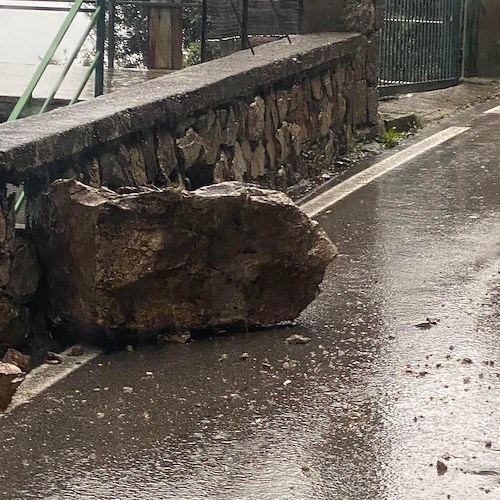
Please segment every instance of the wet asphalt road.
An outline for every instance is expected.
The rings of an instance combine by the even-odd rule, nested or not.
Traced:
[[[0,419],[0,499],[74,499],[367,500],[500,499],[500,160],[500,116],[471,113],[453,118],[472,129],[373,182],[316,217],[342,252],[328,271],[321,296],[303,313],[295,327],[194,341],[187,345],[161,345],[101,356],[10,415]],[[287,345],[284,340],[294,332],[312,337],[308,345]],[[428,330],[413,326],[429,317],[440,321]],[[438,459],[448,467],[444,473],[436,468]],[[238,359],[245,351],[251,356],[245,361]]]

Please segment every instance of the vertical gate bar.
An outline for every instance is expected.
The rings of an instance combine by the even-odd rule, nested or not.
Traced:
[[[444,5],[445,10],[444,15],[444,23],[446,35],[445,70],[443,76],[446,79],[452,79],[451,65],[452,39],[452,20],[453,18],[451,10],[452,5],[450,4],[455,0],[446,0],[446,5]]]
[[[385,9],[384,26],[385,32],[383,35],[383,41],[384,47],[383,56],[382,60],[383,60],[382,72],[383,78],[385,81],[389,80],[388,76],[389,72],[388,68],[389,68],[391,63],[390,58],[389,48],[392,37],[390,23],[389,18],[390,20],[391,10],[390,1],[386,0],[385,5]]]
[[[392,39],[393,41],[393,28],[391,19],[393,14],[393,0],[386,0],[386,22],[385,20],[386,28],[385,53],[385,64],[384,73],[386,81],[392,81],[392,73],[391,73],[393,65],[393,50],[390,49],[393,47]]]
[[[429,26],[431,27],[430,48],[430,52],[431,56],[430,61],[430,75],[429,81],[436,81],[436,65],[438,64],[436,51],[438,50],[439,28],[439,5],[442,0],[435,0],[433,7],[434,7],[434,12],[432,13],[432,17],[433,23]]]
[[[383,23],[381,29],[379,43],[379,65],[380,63],[379,72],[379,83],[378,81],[379,86],[383,86],[384,77],[385,57],[385,52],[384,52],[386,37],[387,10],[385,8],[384,13],[384,18]],[[386,7],[386,2],[384,2],[384,6]]]
[[[444,40],[441,61],[441,70],[439,76],[440,80],[444,80],[448,78],[448,71],[449,49],[449,31],[448,14],[448,10],[449,0],[442,0],[441,4],[442,8],[442,31]]]
[[[412,68],[412,82],[418,82],[419,78],[420,68],[418,61],[419,55],[419,45],[420,41],[419,37],[420,33],[420,26],[418,20],[419,0],[414,0],[411,5],[412,7],[411,11],[412,25],[412,38],[411,53],[410,64]]]
[[[241,31],[241,48],[246,50],[249,46],[248,37],[248,0],[242,0],[242,9],[241,18],[242,22]]]
[[[404,79],[408,82],[413,82],[415,78],[415,68],[413,63],[414,57],[415,30],[414,9],[414,0],[411,3],[407,0],[406,11],[407,9],[406,20],[407,42],[408,48],[405,52],[406,60],[405,64],[406,68],[405,72],[409,75]]]
[[[451,16],[449,6],[450,8],[450,0],[446,0],[443,4],[443,23],[446,39],[446,45],[444,63],[444,70],[441,76],[442,80],[450,79],[450,62],[451,40],[451,27],[450,20]]]
[[[394,20],[396,17],[396,10],[394,0],[392,0],[391,5],[391,20],[392,18],[390,29],[391,36],[390,39],[390,45],[389,49],[391,54],[390,59],[390,66],[388,66],[388,70],[391,76],[390,80],[393,82],[397,79],[395,77],[396,73],[396,69],[397,60],[396,62],[397,46],[395,41],[396,39],[396,32],[397,26]]]
[[[413,50],[412,65],[414,68],[414,78],[415,82],[420,81],[421,77],[420,52],[421,53],[420,47],[421,39],[420,35],[421,31],[420,18],[419,13],[421,4],[419,0],[415,0],[413,4],[413,20],[414,37]]]
[[[106,0],[97,0],[96,3],[100,10],[96,25],[96,56],[98,53],[98,58],[95,70],[95,78],[94,93],[96,97],[102,95],[104,92],[104,62],[105,40],[106,25],[105,24]]]
[[[425,44],[426,43],[427,19],[427,15],[424,4],[420,1],[419,15],[420,23],[420,46],[419,50],[420,52],[419,56],[420,72],[420,82],[425,82],[427,78],[427,74],[428,70],[427,65],[427,56]]]
[[[431,60],[432,62],[431,70],[432,68],[431,76],[430,80],[434,82],[438,80],[439,66],[440,65],[439,58],[439,53],[443,50],[443,46],[439,44],[441,37],[441,25],[439,24],[441,16],[441,8],[443,0],[435,0],[435,11],[433,19],[434,19],[432,33],[432,48],[431,52],[432,56]]]
[[[412,73],[410,81],[414,82],[418,81],[417,78],[419,67],[418,69],[417,61],[418,53],[417,49],[418,45],[418,28],[417,16],[418,0],[414,0],[411,4],[411,8],[410,12],[411,16],[411,22],[412,40],[411,45],[408,51],[410,55],[408,63],[412,69]]]
[[[455,45],[455,72],[457,80],[463,76],[463,55],[462,50],[463,42],[464,26],[465,2],[462,0],[456,4],[456,13],[457,19],[455,27]]]
[[[397,71],[396,78],[397,82],[401,82],[402,70],[401,65],[402,67],[402,56],[401,43],[401,39],[404,34],[403,31],[403,27],[404,5],[400,4],[399,6],[399,10],[397,13],[397,18],[398,20],[396,25],[397,29],[396,37],[397,49],[396,55],[397,57]]]
[[[435,26],[432,21],[436,18],[436,5],[430,6],[428,3],[426,6],[426,17],[427,21],[426,26],[426,51],[427,55],[426,59],[427,71],[427,76],[426,81],[429,82],[432,80],[433,74],[433,59],[434,55],[432,54],[433,48],[433,38],[435,35]]]
[[[406,11],[407,11],[406,18],[406,23],[407,43],[411,48],[411,43],[414,43],[415,24],[414,19],[414,10],[413,6],[415,0],[407,0]],[[415,78],[415,69],[412,63],[413,59],[413,53],[414,51],[410,49],[405,51],[405,73],[407,73],[409,77],[405,77],[405,81],[409,82],[413,82]]]
[[[401,30],[403,36],[400,39],[400,45],[406,44],[405,41],[408,40],[409,35],[408,16],[408,0],[404,0],[402,17]],[[406,79],[407,67],[407,56],[406,51],[401,45],[400,55],[401,53],[400,64],[400,70],[399,81],[403,83]]]
[[[401,0],[398,4],[398,8],[395,12],[395,17],[397,20],[394,25],[395,31],[395,62],[396,60],[395,69],[395,76],[394,80],[399,83],[401,70],[400,69],[401,50],[400,49],[400,41],[402,33],[401,26],[402,20],[402,9]]]
[[[426,81],[428,77],[428,70],[429,72],[428,63],[428,56],[426,44],[427,44],[428,18],[428,12],[424,5],[421,1],[421,52],[420,56],[422,69],[421,72],[421,80]]]
[[[454,78],[453,64],[454,56],[454,32],[453,27],[455,20],[455,14],[452,1],[449,1],[449,24],[448,22],[449,28],[449,59],[448,68],[450,80]]]
[[[113,69],[115,60],[115,17],[116,13],[115,4],[115,0],[109,0],[108,13],[108,42],[107,61],[108,69]]]
[[[405,80],[410,82],[414,82],[416,74],[415,59],[416,28],[415,15],[415,0],[411,1],[413,2],[408,2],[407,27],[409,36],[408,37],[408,49],[406,52],[406,61],[407,71],[410,77]]]
[[[451,31],[452,43],[451,52],[452,56],[451,63],[451,69],[452,77],[455,81],[459,78],[459,74],[457,69],[460,61],[460,53],[456,49],[459,43],[458,40],[458,36],[461,24],[461,19],[460,2],[457,1],[451,6],[453,14],[452,16]]]
[[[390,20],[392,17],[392,0],[386,0],[385,21],[385,26],[386,32],[384,38],[385,52],[384,70],[384,79],[387,81],[392,81],[390,69],[393,67],[392,52],[390,49],[392,45],[393,34],[392,31],[392,23]]]
[[[388,25],[389,35],[387,48],[388,54],[388,60],[386,69],[389,81],[394,82],[395,58],[395,47],[394,43],[395,31],[395,25],[393,20],[391,20]],[[394,19],[395,14],[394,5],[394,0],[389,0],[390,19]]]
[[[208,0],[202,0],[202,8],[201,31],[201,39],[200,56],[201,62],[205,62],[207,59],[207,32],[208,10]]]
[[[387,80],[394,81],[394,70],[395,66],[394,53],[394,21],[389,21],[388,27],[389,37],[388,35],[387,52],[388,56],[387,63],[387,73],[389,76]],[[389,8],[389,14],[391,20],[394,16],[394,0],[388,0]]]
[[[425,80],[425,72],[424,49],[424,30],[425,28],[423,10],[423,5],[421,0],[418,0],[418,7],[416,16],[418,21],[418,38],[417,51],[418,77],[418,81],[421,82]]]
[[[386,12],[387,20],[387,35],[386,50],[387,56],[385,72],[386,72],[386,79],[389,81],[393,81],[394,61],[394,30],[393,21],[389,21],[394,17],[394,9],[393,0],[387,0],[388,7]]]
[[[404,55],[403,44],[403,40],[405,36],[405,26],[406,4],[406,0],[404,0],[401,6],[401,10],[399,14],[399,18],[400,20],[398,24],[399,28],[399,33],[397,38],[398,40],[398,52],[399,56],[398,75],[398,82],[402,82],[404,78],[404,73],[403,69],[404,65]]]
[[[396,72],[394,76],[394,81],[399,82],[401,78],[401,38],[403,30],[401,26],[402,20],[402,13],[403,9],[402,0],[398,4],[398,8],[395,16],[397,20],[393,28],[396,30],[395,36],[396,44],[396,53],[395,51],[396,59],[396,67],[395,65]]]
[[[405,11],[405,28],[406,42],[409,46],[412,35],[413,37],[412,30],[413,28],[411,18],[411,12],[409,0],[406,0]],[[403,80],[406,82],[411,81],[413,77],[413,68],[411,68],[410,63],[409,50],[405,50],[403,54],[404,54],[404,71]]]
[[[440,81],[443,62],[442,58],[444,53],[446,40],[443,31],[443,22],[442,24],[443,16],[442,7],[445,0],[438,0],[437,4],[437,20],[435,32],[435,37],[434,50],[436,61],[434,65],[434,70],[433,81]]]
[[[420,41],[419,37],[420,33],[420,26],[418,21],[418,17],[419,1],[417,0],[412,1],[412,41],[411,58],[410,63],[413,70],[412,80],[417,83],[419,79],[420,68],[418,60],[419,54],[419,45]]]
[[[427,80],[428,82],[432,81],[434,74],[434,69],[435,49],[434,42],[436,35],[436,27],[437,25],[432,22],[437,18],[437,12],[436,3],[432,6],[428,5],[426,6],[427,14],[427,21],[428,19],[427,28],[427,59],[428,73]]]

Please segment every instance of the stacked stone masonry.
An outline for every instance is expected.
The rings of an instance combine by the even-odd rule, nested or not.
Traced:
[[[1,199],[0,212],[0,360],[6,347],[11,346],[23,346],[33,329],[38,329],[40,334],[44,331],[43,322],[36,313],[33,304],[33,296],[37,290],[40,277],[40,272],[35,251],[28,239],[22,234],[16,232],[15,227],[14,198],[4,192]]]
[[[232,180],[250,182],[285,191],[299,180],[319,176],[323,167],[331,165],[332,161],[351,147],[358,132],[364,135],[375,129],[377,123],[378,101],[375,64],[368,60],[372,47],[368,44],[351,55],[335,61],[311,74],[295,77],[288,81],[278,82],[256,92],[186,116],[180,116],[172,126],[161,125],[146,131],[137,132],[100,146],[97,150],[84,152],[65,162],[67,169],[62,176],[75,178],[95,187],[104,186],[114,189],[126,186],[134,186],[150,184],[162,187],[172,185],[192,189],[218,182]]]

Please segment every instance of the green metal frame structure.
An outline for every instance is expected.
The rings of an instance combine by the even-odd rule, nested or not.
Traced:
[[[71,53],[51,91],[39,110],[40,114],[46,112],[91,32],[95,27],[97,32],[96,41],[96,51],[82,80],[77,87],[68,105],[72,105],[77,102],[91,76],[95,71],[95,84],[94,93],[96,97],[104,93],[104,61],[106,0],[96,0],[94,9],[88,7],[88,0],[75,0],[69,9],[67,15],[24,91],[6,121],[17,120],[31,104],[33,92],[40,81],[66,34],[73,23],[78,13],[83,12],[90,12],[91,14],[88,24],[78,42]],[[44,5],[32,6],[8,4],[0,6],[7,9],[12,8],[30,10],[48,10],[54,11],[68,10],[63,7],[56,7]],[[25,195],[23,190],[18,196],[15,203],[15,209],[16,213],[20,211],[25,201]],[[40,4],[44,2],[38,0]]]
[[[86,72],[84,79],[78,87],[71,101],[72,104],[78,100],[93,71],[95,70],[95,96],[103,94],[103,71],[104,49],[105,11],[105,0],[97,0],[88,24],[77,45],[72,52],[63,68],[62,72],[42,106],[39,112],[44,113],[52,101],[93,28],[97,27],[97,34],[96,53],[90,66],[91,70]],[[89,12],[88,8],[82,10],[86,0],[75,0],[62,24],[37,68],[26,88],[13,109],[7,121],[17,120],[31,102],[33,92],[44,74],[58,48],[76,17],[78,13],[84,11]],[[25,9],[31,9],[27,5]]]

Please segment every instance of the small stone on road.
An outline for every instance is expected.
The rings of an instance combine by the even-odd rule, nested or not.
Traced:
[[[292,335],[285,340],[289,344],[300,345],[309,343],[312,339],[308,337],[303,335],[298,334],[294,334]]]

